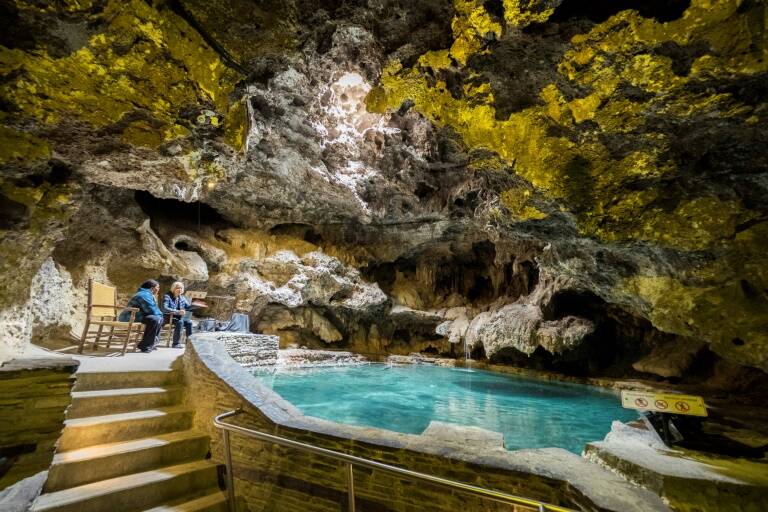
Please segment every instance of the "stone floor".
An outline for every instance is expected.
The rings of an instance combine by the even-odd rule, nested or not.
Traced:
[[[139,371],[158,371],[171,369],[174,362],[183,354],[184,350],[165,347],[160,347],[151,353],[129,352],[122,357],[119,352],[115,354],[102,352],[103,353],[86,353],[74,356],[80,363],[79,372]]]
[[[123,356],[119,347],[107,349],[92,350],[91,346],[86,346],[82,354],[77,353],[77,340],[60,338],[48,341],[42,345],[30,345],[22,357],[49,357],[53,355],[60,355],[77,359],[80,363],[79,372],[140,371],[157,371],[170,369],[173,362],[183,354],[184,349],[175,349],[159,345],[157,350],[150,353],[133,352],[129,351]]]

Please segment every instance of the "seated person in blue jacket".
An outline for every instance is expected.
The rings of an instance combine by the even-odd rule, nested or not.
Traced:
[[[136,315],[136,319],[145,325],[143,336],[141,342],[136,346],[142,352],[147,353],[156,349],[154,345],[161,331],[163,323],[163,314],[158,305],[156,297],[160,289],[160,285],[158,281],[151,279],[141,284],[135,295],[131,298],[127,305],[139,309]],[[120,314],[120,321],[127,321],[130,313],[125,311]]]
[[[184,328],[187,337],[191,336],[192,330],[191,319],[188,318],[186,314],[189,310],[191,304],[184,294],[185,289],[183,283],[179,282],[174,282],[171,287],[171,290],[164,295],[162,309],[165,314],[176,313],[171,319],[174,324],[172,348],[182,348],[180,341],[182,328]]]

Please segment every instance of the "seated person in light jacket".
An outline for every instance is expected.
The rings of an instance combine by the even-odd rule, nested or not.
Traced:
[[[192,334],[192,326],[191,321],[186,314],[189,310],[190,306],[190,302],[184,295],[185,288],[183,283],[179,282],[174,282],[170,291],[164,295],[162,309],[165,314],[174,313],[181,316],[174,315],[171,318],[174,324],[173,339],[172,347],[177,348],[182,348],[180,341],[182,327],[185,330],[187,338]]]
[[[145,353],[155,350],[154,346],[162,328],[163,322],[163,314],[157,303],[156,297],[159,292],[160,288],[158,281],[151,279],[141,284],[135,295],[131,298],[127,305],[139,309],[136,315],[136,319],[145,325],[143,336],[141,341],[137,346],[138,349]],[[125,311],[120,314],[120,321],[127,321],[130,313]]]

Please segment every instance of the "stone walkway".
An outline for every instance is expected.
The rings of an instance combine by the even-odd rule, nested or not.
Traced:
[[[134,371],[170,371],[175,361],[183,354],[184,350],[161,347],[152,353],[128,352],[123,356],[113,356],[111,352],[102,351],[99,353],[87,352],[83,355],[73,355],[80,363],[78,373],[109,372]]]

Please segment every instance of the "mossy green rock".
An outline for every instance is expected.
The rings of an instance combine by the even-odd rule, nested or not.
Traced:
[[[393,59],[383,71],[380,84],[368,97],[368,108],[375,111],[396,110],[406,102],[437,124],[452,128],[469,148],[491,150],[536,190],[527,194],[546,197],[574,216],[580,234],[610,245],[640,242],[642,250],[674,250],[685,263],[674,268],[640,268],[635,276],[613,281],[614,289],[600,291],[607,299],[633,303],[660,329],[712,341],[712,348],[727,359],[768,369],[768,296],[766,214],[765,185],[745,193],[754,172],[766,179],[766,97],[752,88],[766,81],[765,5],[734,1],[694,1],[677,20],[660,21],[630,10],[621,11],[584,33],[575,34],[559,48],[548,74],[539,77],[538,97],[527,98],[528,108],[509,109],[499,98],[513,96],[523,87],[513,80],[500,86],[487,69],[504,66],[502,48],[526,37],[512,27],[545,22],[554,10],[520,8],[524,2],[505,2],[507,27],[504,34],[482,2],[456,1],[453,47],[423,54],[412,67]],[[501,193],[501,201],[513,220],[540,219],[546,215],[528,204],[515,188]],[[501,37],[501,44],[488,42]]]
[[[0,47],[0,70],[7,78],[0,96],[5,104],[13,106],[13,110],[2,115],[5,123],[17,123],[26,119],[34,120],[39,131],[49,126],[81,121],[96,129],[108,127],[112,131],[120,132],[124,143],[154,148],[167,141],[188,136],[195,125],[188,119],[185,111],[209,106],[225,118],[231,107],[230,95],[240,77],[239,73],[227,65],[192,26],[161,2],[156,4],[136,0],[127,2],[112,1],[95,5],[79,2],[67,4],[68,16],[78,21],[65,29],[79,36],[81,46],[66,45],[54,52],[43,44],[30,49]],[[54,6],[42,8],[35,3],[18,2],[19,15],[44,17],[53,25],[62,14]]]

